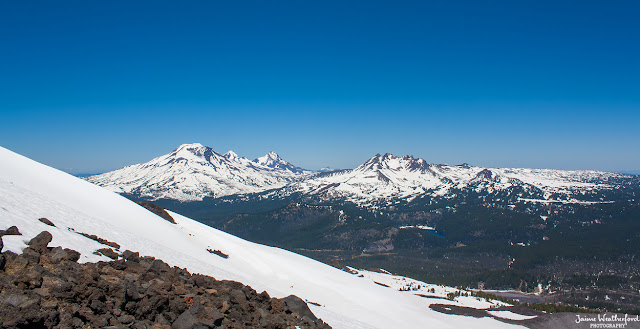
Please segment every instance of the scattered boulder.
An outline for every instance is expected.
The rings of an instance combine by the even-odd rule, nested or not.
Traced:
[[[150,272],[158,274],[169,271],[171,269],[169,265],[158,259],[154,259],[149,266],[147,271]]]
[[[122,256],[125,260],[133,262],[138,262],[140,257],[139,252],[135,252],[135,253],[129,250],[125,250],[122,254]]]
[[[74,250],[68,248],[64,248],[63,251],[64,251],[66,256],[64,259],[72,262],[77,262],[80,258],[81,254],[78,252]]]
[[[207,249],[208,252],[219,256],[225,259],[228,259],[229,257],[229,255],[222,252],[223,251],[217,250]]]
[[[147,202],[140,201],[136,201],[136,203],[155,214],[164,219],[174,224],[176,224],[175,220],[173,219],[165,209],[157,205]]]
[[[119,256],[120,255],[113,250],[114,249],[108,248],[102,248],[95,251],[94,254],[99,255],[103,255],[110,258],[114,260],[117,260]]]
[[[43,231],[35,237],[28,242],[29,247],[36,251],[41,253],[42,252],[47,250],[48,243],[49,244],[52,240],[52,234],[47,231]]]
[[[100,243],[116,249],[120,249],[120,245],[114,242],[109,241],[105,239],[99,237],[93,234],[89,234],[75,231],[72,227],[68,229],[73,232]]]
[[[54,227],[56,227],[49,219],[42,217],[44,218],[39,218],[39,221],[47,225]]]
[[[0,236],[0,251],[1,253],[4,245],[3,244],[2,236]]]
[[[3,231],[1,235],[22,235],[19,231],[17,227],[16,226],[12,226],[7,229],[8,230]]]
[[[29,265],[38,264],[40,261],[40,256],[41,256],[40,252],[35,250],[31,248],[26,248],[23,250],[22,259],[26,260],[25,265]]]
[[[137,290],[136,285],[132,282],[131,281],[126,284],[125,293],[125,301],[136,301],[141,299],[141,297]]]
[[[48,256],[49,256],[49,261],[54,264],[56,264],[60,262],[61,261],[66,259],[67,255],[63,248],[61,247],[56,247],[51,250],[51,251]]]
[[[180,315],[172,325],[171,328],[174,329],[190,329],[194,328],[199,324],[198,322],[192,313],[188,310],[186,310]]]
[[[285,311],[290,311],[293,313],[297,313],[301,318],[306,316],[314,321],[318,319],[312,312],[309,308],[305,301],[294,295],[290,295],[281,299],[284,303],[284,307]]]

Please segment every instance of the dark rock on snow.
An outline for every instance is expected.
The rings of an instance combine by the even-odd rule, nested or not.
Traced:
[[[109,241],[92,234],[89,234],[75,231],[73,228],[69,228],[71,231],[97,242],[113,248],[118,249],[120,248],[120,245],[114,242]]]
[[[39,218],[39,221],[47,225],[54,227],[56,227],[49,219],[45,218]]]
[[[115,251],[110,248],[102,248],[95,251],[94,254],[99,255],[103,255],[110,258],[114,260],[117,260],[119,256]]]
[[[15,226],[11,226],[6,230],[1,233],[0,232],[0,236],[5,235],[22,235],[19,231],[17,227]]]
[[[0,259],[6,259],[5,271],[0,271],[0,328],[162,328],[166,329],[197,328],[296,328],[331,328],[314,316],[302,299],[291,295],[281,300],[270,297],[265,291],[259,294],[250,287],[234,281],[219,281],[211,277],[198,274],[191,274],[182,268],[172,267],[153,257],[143,257],[128,250],[122,253],[122,259],[106,262],[80,264],[76,262],[80,256],[78,252],[60,247],[48,248],[47,244],[51,241],[51,234],[43,232],[32,240],[21,256],[7,251],[0,255]]]
[[[38,252],[46,251],[47,247],[47,245],[51,242],[52,238],[52,234],[46,231],[43,231],[35,237],[28,242],[29,247]]]
[[[294,295],[290,295],[282,299],[285,307],[285,311],[290,311],[293,313],[297,313],[301,317],[307,316],[314,321],[318,319],[316,317],[309,308],[306,302]]]
[[[139,259],[139,254],[140,253],[136,252],[135,253],[129,250],[125,250],[122,254],[122,256],[125,260],[137,262]]]
[[[167,213],[165,209],[161,207],[151,203],[140,201],[135,201],[136,203],[164,219],[174,224],[176,224],[175,220]]]

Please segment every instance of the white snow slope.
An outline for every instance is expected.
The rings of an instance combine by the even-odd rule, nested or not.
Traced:
[[[93,234],[121,245],[120,251],[127,249],[164,260],[171,265],[185,268],[192,272],[210,275],[218,279],[235,280],[251,286],[258,291],[266,290],[271,296],[282,297],[293,294],[322,306],[309,304],[312,311],[335,328],[504,328],[513,326],[490,317],[476,318],[439,313],[428,308],[429,304],[446,302],[469,305],[464,297],[451,302],[441,299],[419,297],[412,293],[376,284],[366,276],[360,277],[285,250],[251,243],[171,212],[177,224],[170,223],[123,197],[117,194],[57,170],[38,163],[0,147],[0,230],[16,225],[23,236],[3,236],[5,250],[20,253],[30,239],[43,230],[49,231],[54,236],[50,246],[61,246],[81,251],[81,263],[108,259],[93,254],[94,251],[105,246],[71,231]],[[228,260],[210,253],[207,248],[220,250],[229,255]],[[45,216],[57,226],[48,226],[37,220]],[[375,280],[384,280],[375,274]]]
[[[149,198],[153,200],[163,198],[173,199],[183,201],[198,201],[206,197],[218,197],[235,194],[260,192],[270,189],[281,187],[311,173],[295,166],[281,159],[276,153],[272,152],[253,161],[249,160],[230,151],[223,155],[218,153],[212,149],[198,143],[181,145],[170,153],[154,159],[146,163],[133,165],[103,174],[87,177],[86,180],[118,193],[130,193]]]

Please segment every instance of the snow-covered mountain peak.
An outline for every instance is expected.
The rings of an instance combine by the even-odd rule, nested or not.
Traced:
[[[327,174],[310,175],[314,172],[302,169],[284,160],[274,151],[252,161],[231,151],[223,155],[199,143],[182,145],[169,154],[154,159],[144,164],[134,165],[112,172],[86,178],[87,180],[116,192],[130,194],[149,199],[169,198],[184,201],[201,200],[205,197],[218,197],[236,194],[254,193],[287,187],[282,193],[300,192],[312,195],[320,194],[328,199],[340,198],[364,205],[374,202],[394,202],[400,199],[412,200],[418,197],[428,199],[472,190],[476,193],[514,193],[514,202],[520,199],[541,202],[593,202],[596,191],[614,189],[624,175],[593,171],[568,171],[548,169],[499,168],[483,168],[466,164],[458,165],[434,164],[410,155],[398,156],[389,153],[375,155],[353,170],[342,170]]]
[[[269,168],[289,171],[293,173],[303,174],[306,173],[310,173],[310,172],[296,166],[284,160],[276,153],[272,151],[263,156],[258,158],[253,161],[260,165],[265,166]]]
[[[229,159],[236,159],[240,158],[234,151],[230,150],[224,154],[225,157]]]
[[[87,177],[86,180],[111,190],[115,192],[133,194],[139,197],[151,199],[169,198],[184,201],[190,201],[201,200],[205,197],[219,197],[234,194],[253,193],[282,187],[289,183],[298,180],[301,176],[311,173],[282,160],[276,153],[270,153],[266,156],[271,160],[264,163],[253,162],[230,151],[222,155],[211,148],[198,143],[181,145],[170,153],[152,160],[146,163],[129,166],[118,170],[99,175]]]
[[[284,163],[285,161],[276,153],[272,151],[265,155],[254,160],[254,162],[255,162],[262,165],[271,166],[278,163]]]
[[[429,165],[424,159],[418,158],[408,155],[401,157],[396,156],[390,153],[387,153],[383,155],[377,154],[355,169],[353,171],[374,171],[381,170],[404,171],[410,171],[408,172],[419,171],[423,172],[428,169]]]
[[[627,179],[620,174],[592,171],[569,171],[546,169],[500,168],[485,168],[473,166],[465,163],[461,165],[431,164],[423,159],[408,155],[400,157],[387,153],[383,155],[376,154],[357,168],[329,174],[317,175],[298,183],[289,190],[320,196],[324,199],[341,199],[365,206],[380,203],[394,203],[400,199],[411,200],[418,198],[430,199],[450,195],[454,196],[472,190],[476,193],[514,193],[513,201],[521,200],[534,200],[530,202],[592,202],[593,196],[597,191],[615,189],[620,179]]]
[[[208,147],[206,147],[199,143],[189,143],[185,144],[182,144],[176,148],[173,152],[177,153],[183,151],[195,152],[196,151],[207,148]]]
[[[222,156],[211,148],[203,145],[199,143],[192,143],[190,144],[183,144],[178,147],[166,156],[172,158],[179,159],[181,158],[194,160],[198,158],[201,160],[208,160],[212,157],[218,157]]]

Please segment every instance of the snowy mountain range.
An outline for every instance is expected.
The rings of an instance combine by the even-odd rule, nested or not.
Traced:
[[[390,154],[377,154],[355,169],[315,173],[295,166],[283,160],[273,152],[252,161],[239,156],[231,151],[222,155],[200,144],[184,144],[172,152],[143,164],[133,165],[111,172],[86,178],[90,182],[119,193],[124,193],[151,200],[170,199],[181,201],[196,201],[208,197],[215,197],[262,192],[269,190],[280,196],[300,193],[325,200],[344,200],[363,206],[382,203],[392,203],[400,200],[411,201],[417,198],[452,198],[461,193],[473,192],[494,195],[499,194],[512,201],[578,203],[603,202],[611,201],[603,198],[601,192],[615,190],[631,181],[638,181],[636,176],[589,170],[569,171],[548,169],[486,168],[466,164],[458,165],[430,164],[423,159],[406,156],[400,157]]]
[[[467,164],[457,165],[429,164],[423,159],[410,156],[399,157],[388,153],[383,155],[377,154],[355,169],[323,173],[289,185],[286,193],[301,192],[305,194],[319,196],[325,199],[341,199],[361,205],[369,205],[373,203],[392,203],[398,200],[411,201],[420,197],[436,197],[453,198],[459,193],[471,191],[488,195],[515,193],[515,200],[524,200],[532,202],[592,203],[602,190],[613,190],[635,177],[621,174],[597,171],[570,171],[546,169],[498,168],[487,168],[472,166]],[[597,202],[607,202],[597,197]]]
[[[312,172],[295,166],[285,161],[273,152],[252,161],[231,151],[223,155],[210,148],[197,143],[181,145],[170,153],[156,158],[146,163],[133,165],[114,171],[85,178],[89,181],[115,192],[131,194],[153,200],[163,198],[184,201],[194,201],[201,200],[205,197],[219,197],[228,195],[261,192],[270,189],[279,188],[298,180]]]
[[[80,262],[110,261],[95,250],[107,247],[99,241],[77,233],[81,231],[118,244],[120,249],[111,245],[112,252],[120,254],[122,250],[138,251],[143,256],[151,256],[161,259],[171,265],[185,268],[191,272],[210,275],[220,280],[236,280],[278,298],[294,294],[306,300],[314,313],[335,328],[507,328],[536,317],[512,312],[511,308],[489,309],[504,305],[497,301],[468,296],[465,292],[454,288],[428,284],[406,278],[352,269],[347,272],[281,249],[252,243],[207,226],[173,212],[169,212],[175,223],[167,221],[124,197],[57,170],[38,163],[0,147],[0,231],[16,225],[22,235],[3,235],[3,250],[22,254],[27,242],[42,231],[48,231],[54,237],[48,246],[70,248],[80,252]],[[466,307],[481,312],[480,318],[451,314],[454,307]],[[183,155],[194,152],[202,158],[215,159],[220,156],[205,148],[195,147]],[[219,250],[227,256],[222,258],[206,250]],[[51,225],[37,219],[46,217]],[[430,306],[439,305],[440,311]],[[444,298],[451,294],[455,298]]]

